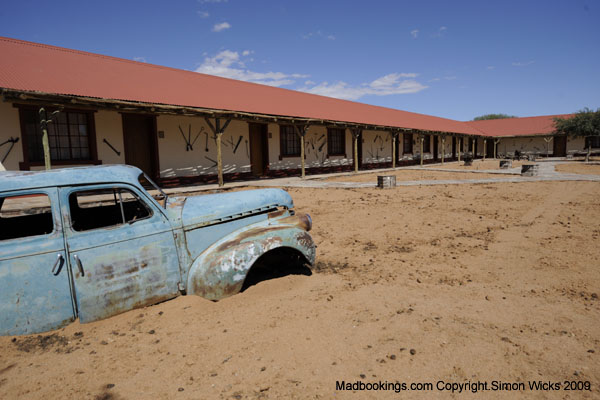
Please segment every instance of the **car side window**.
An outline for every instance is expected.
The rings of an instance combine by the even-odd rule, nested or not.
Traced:
[[[0,197],[0,240],[7,240],[49,234],[53,232],[54,227],[49,196],[45,194],[40,193],[32,194]]]
[[[151,217],[152,213],[148,206],[132,192],[127,189],[121,188],[105,188],[101,189],[76,191],[69,195],[69,205],[72,228],[76,231],[85,231],[131,223]]]

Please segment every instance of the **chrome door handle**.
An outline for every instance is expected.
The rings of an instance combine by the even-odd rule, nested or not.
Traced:
[[[83,267],[82,263],[80,259],[77,255],[75,255],[73,256],[75,260],[79,271],[82,277],[85,276]]]
[[[61,255],[63,254],[58,253],[57,256],[57,258],[52,269],[52,273],[56,276],[60,273],[64,264],[64,257]],[[58,270],[57,268],[58,266]]]

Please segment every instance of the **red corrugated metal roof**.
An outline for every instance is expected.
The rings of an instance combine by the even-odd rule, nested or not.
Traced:
[[[465,123],[479,130],[487,136],[522,136],[545,135],[554,133],[554,118],[558,117],[565,118],[571,117],[575,114],[562,114],[560,115],[555,115],[515,118],[510,118],[489,120],[471,121]]]
[[[283,116],[288,116],[427,130],[481,135],[479,131],[463,122],[294,91],[144,63],[47,45],[0,37],[0,87],[19,90],[100,98],[244,112]]]

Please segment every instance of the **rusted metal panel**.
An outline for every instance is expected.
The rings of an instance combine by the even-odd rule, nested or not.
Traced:
[[[316,250],[313,240],[306,230],[299,227],[308,225],[309,218],[294,216],[272,221],[259,223],[236,232],[224,238],[210,247],[196,259],[190,270],[187,281],[189,294],[196,294],[212,300],[218,300],[230,296],[239,292],[250,269],[259,257],[271,250],[284,247],[295,249],[303,254],[309,264],[314,265]]]
[[[157,208],[149,204],[153,212],[150,218],[106,228],[93,229],[85,231],[75,231],[69,219],[69,196],[82,187],[60,188],[62,213],[66,220],[65,227],[65,235],[71,267],[80,322],[89,322],[111,316],[132,309],[155,303],[179,295],[178,284],[181,280],[177,250],[172,228],[169,222]],[[86,191],[105,188],[105,185],[85,186]]]
[[[0,335],[12,335],[36,333],[59,328],[73,320],[75,316],[71,296],[68,270],[65,265],[66,256],[56,188],[17,192],[12,194],[26,195],[43,193],[49,195],[52,212],[53,231],[49,234],[0,241]]]

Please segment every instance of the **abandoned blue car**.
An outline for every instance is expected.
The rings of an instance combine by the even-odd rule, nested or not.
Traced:
[[[14,335],[36,333],[59,328],[78,318],[84,323],[106,318],[125,311],[157,303],[184,294],[193,294],[216,300],[232,295],[263,279],[293,273],[309,273],[315,258],[315,245],[309,233],[313,222],[307,214],[295,214],[290,194],[280,189],[253,190],[185,197],[169,197],[137,168],[128,166],[97,166],[36,172],[0,172],[0,335]]]

